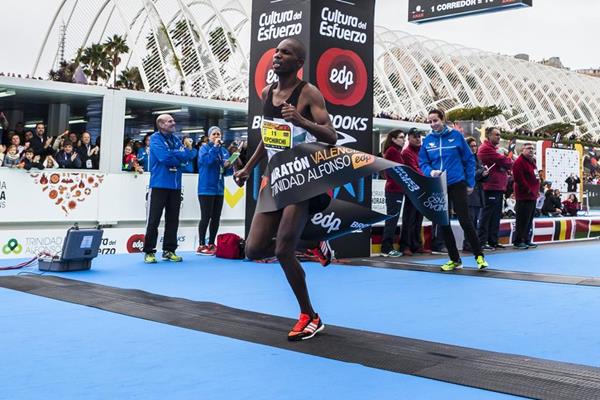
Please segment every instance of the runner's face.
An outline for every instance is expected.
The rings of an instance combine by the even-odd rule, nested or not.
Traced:
[[[294,73],[300,69],[300,61],[295,53],[295,50],[291,42],[287,40],[283,40],[277,47],[273,56],[273,60],[272,64],[273,70],[277,75],[280,75],[290,73]]]

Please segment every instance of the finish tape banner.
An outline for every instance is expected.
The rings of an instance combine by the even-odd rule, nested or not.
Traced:
[[[319,143],[305,143],[275,155],[271,158],[261,184],[257,212],[271,212],[279,210],[289,205],[308,200],[328,192],[333,188],[379,172],[383,170],[404,188],[405,194],[420,212],[430,220],[441,225],[449,225],[447,192],[445,174],[436,178],[422,176],[407,166],[350,148]],[[313,215],[303,236],[304,239],[331,239],[352,231],[359,230],[391,217],[371,210],[363,206],[332,198],[326,209]]]

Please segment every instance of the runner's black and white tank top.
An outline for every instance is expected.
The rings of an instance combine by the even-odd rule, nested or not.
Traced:
[[[273,90],[278,86],[275,82],[269,89],[266,101],[263,106],[263,116],[261,124],[261,134],[264,146],[267,150],[268,159],[278,152],[286,150],[305,142],[315,142],[316,138],[306,130],[283,120],[281,112],[284,104],[277,107],[273,105]],[[286,101],[289,104],[297,107],[300,95],[307,82],[301,81]],[[304,117],[312,121],[314,121],[309,107],[302,115]]]

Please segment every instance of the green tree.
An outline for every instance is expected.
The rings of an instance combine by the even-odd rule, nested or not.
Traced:
[[[104,45],[100,44],[92,44],[91,46],[84,49],[80,60],[83,65],[84,73],[90,77],[90,80],[96,82],[100,79],[107,80],[112,70],[112,66],[107,54],[107,52]]]
[[[106,54],[110,60],[113,77],[114,86],[118,85],[117,84],[117,67],[121,61],[121,54],[129,53],[129,47],[123,37],[115,34],[104,43],[104,47]]]
[[[447,112],[446,116],[448,120],[457,121],[473,120],[478,121],[484,121],[488,119],[496,116],[502,114],[502,109],[497,106],[493,105],[493,106],[482,107],[462,108],[457,109]]]
[[[144,90],[144,85],[138,67],[132,67],[130,68],[126,68],[120,72],[119,79],[115,81],[115,86],[134,90]]]
[[[548,133],[552,135],[559,133],[563,136],[568,133],[572,132],[574,128],[572,123],[558,122],[560,123],[553,123],[542,127],[537,129],[535,133],[539,134],[543,134]]]

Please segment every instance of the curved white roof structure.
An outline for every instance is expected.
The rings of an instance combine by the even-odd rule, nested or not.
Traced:
[[[600,79],[507,56],[469,48],[402,32],[377,27],[375,42],[375,97],[376,111],[393,111],[403,116],[425,115],[427,110],[435,107],[447,110],[463,107],[488,106],[497,105],[506,112],[490,121],[494,124],[510,130],[524,128],[533,130],[557,122],[581,122],[579,135],[594,140],[600,139]]]
[[[375,113],[386,112],[405,117],[425,116],[428,110],[435,107],[447,110],[462,107],[498,105],[505,113],[493,119],[492,123],[510,130],[521,128],[533,130],[555,122],[581,122],[579,136],[593,140],[600,140],[600,79],[492,53],[377,27],[375,39],[375,80],[374,95]],[[34,67],[34,75],[43,74],[57,63],[60,54],[59,35],[62,26],[66,28],[65,56],[72,59],[79,48],[103,41],[114,34],[124,35],[131,50],[119,67],[136,66],[140,68],[145,89],[156,92],[189,93],[208,98],[245,99],[248,95],[249,48],[250,24],[247,1],[233,0],[63,0],[54,16]]]
[[[136,66],[140,69],[145,88],[150,91],[163,92],[188,93],[210,98],[217,97],[231,99],[248,97],[248,46],[237,38],[249,37],[250,24],[247,13],[238,0],[223,1],[201,0],[63,0],[53,18],[34,67],[34,74],[44,73],[60,61],[60,28],[65,26],[65,58],[72,59],[79,48],[102,42],[114,34],[122,35],[131,49],[119,67]]]

